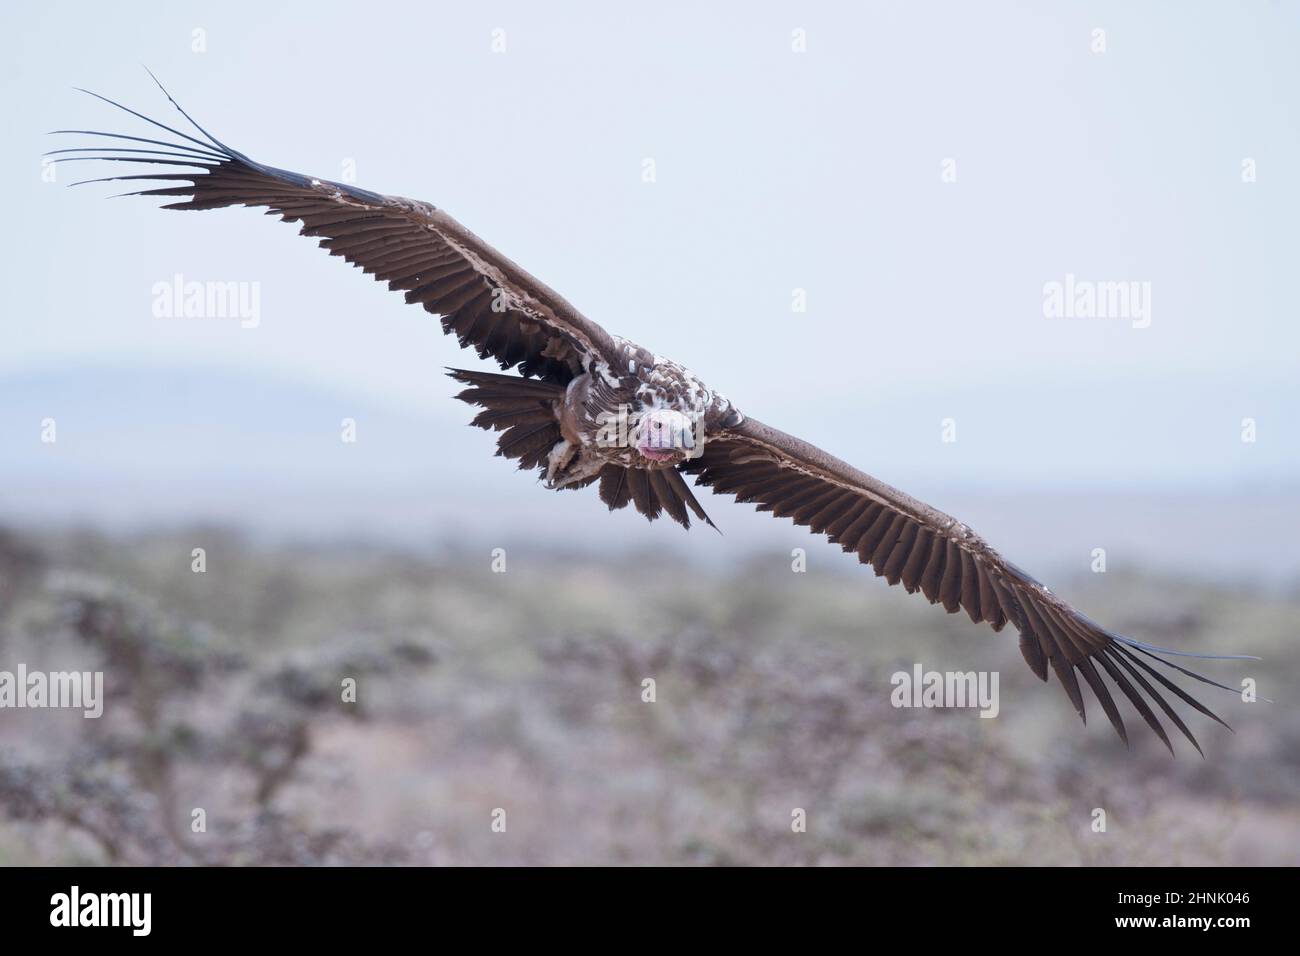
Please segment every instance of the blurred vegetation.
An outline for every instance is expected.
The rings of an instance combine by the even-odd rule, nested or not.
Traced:
[[[1012,630],[997,635],[891,588],[827,548],[810,552],[809,572],[795,575],[782,555],[760,556],[728,572],[702,570],[657,553],[594,560],[560,552],[508,551],[506,573],[493,573],[488,552],[447,549],[416,554],[353,543],[268,546],[216,527],[164,534],[0,533],[0,670],[104,670],[107,703],[99,721],[63,710],[0,710],[0,863],[333,864],[1232,864],[1295,863],[1300,855],[1300,718],[1287,701],[1300,669],[1294,638],[1300,589],[1268,593],[1116,570],[1067,583],[1061,593],[1116,630],[1182,650],[1259,653],[1265,661],[1199,664],[1230,685],[1249,675],[1276,704],[1245,704],[1229,693],[1198,687],[1201,697],[1238,729],[1235,735],[1189,713],[1207,758],[1184,744],[1172,760],[1135,715],[1126,715],[1134,745],[1126,750],[1097,711],[1083,728],[1056,683],[1044,686],[1023,666]],[[920,661],[926,669],[1000,671],[1001,714],[982,720],[974,711],[893,709],[889,676]],[[206,549],[206,572],[190,570],[194,547]],[[1107,832],[1092,832],[1093,808],[1106,810]],[[806,811],[807,832],[791,832],[793,809]],[[642,701],[644,679],[655,680],[656,701]],[[506,832],[491,830],[496,809],[506,811]],[[356,681],[356,702],[343,701],[343,681]],[[207,816],[203,833],[190,826],[197,807]]]

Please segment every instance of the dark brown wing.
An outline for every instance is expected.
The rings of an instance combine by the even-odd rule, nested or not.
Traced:
[[[164,168],[150,172],[82,181],[152,180],[174,184],[128,194],[183,198],[162,208],[182,210],[204,210],[235,205],[260,206],[289,222],[302,222],[301,234],[320,238],[320,246],[354,264],[441,318],[445,331],[456,334],[461,346],[473,346],[481,357],[494,357],[504,369],[518,366],[523,373],[562,382],[580,373],[593,355],[616,367],[617,353],[611,336],[551,289],[490,246],[444,212],[427,203],[380,194],[263,165],[224,145],[193,124],[206,139],[197,139],[105,99],[181,139],[168,141],[90,131],[62,130],[55,132],[102,136],[129,143],[148,143],[166,147],[165,151],[124,146],[54,151],[67,154],[54,162],[101,160],[147,163]]]
[[[932,603],[940,603],[951,613],[964,609],[973,622],[985,622],[999,631],[1009,620],[1020,633],[1020,649],[1031,670],[1046,682],[1049,667],[1055,672],[1081,718],[1087,719],[1078,675],[1089,685],[1118,734],[1127,742],[1125,726],[1101,672],[1105,672],[1172,753],[1172,744],[1142,692],[1201,750],[1194,736],[1152,682],[1221,724],[1222,720],[1147,663],[1145,656],[1204,682],[1216,684],[1156,655],[1153,648],[1106,631],[1000,555],[963,524],[809,444],[749,418],[734,429],[708,442],[702,455],[684,466],[699,483],[802,525],[853,552],[892,585],[901,582],[909,593],[920,591]]]

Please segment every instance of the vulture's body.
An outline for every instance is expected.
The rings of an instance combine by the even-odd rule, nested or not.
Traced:
[[[1082,685],[1087,684],[1121,738],[1128,738],[1110,687],[1116,687],[1172,752],[1157,709],[1199,749],[1195,738],[1164,692],[1220,723],[1224,723],[1154,665],[1223,687],[1164,658],[1178,654],[1108,632],[1000,555],[963,524],[807,443],[754,420],[679,364],[605,331],[556,293],[433,205],[267,167],[226,146],[190,120],[201,139],[126,110],[181,139],[168,141],[91,131],[57,131],[111,137],[132,145],[58,151],[79,154],[58,160],[96,159],[150,163],[161,169],[109,179],[162,181],[164,185],[132,194],[176,198],[165,209],[204,210],[234,205],[258,206],[302,226],[301,232],[435,314],[458,341],[512,374],[454,370],[450,374],[468,387],[457,397],[482,408],[472,424],[499,432],[498,450],[558,489],[594,485],[610,510],[631,506],[651,520],[664,513],[688,528],[691,515],[712,525],[686,479],[822,533],[892,583],[1000,631],[1009,621],[1019,633],[1023,658],[1041,680],[1054,671],[1079,715],[1086,717]]]

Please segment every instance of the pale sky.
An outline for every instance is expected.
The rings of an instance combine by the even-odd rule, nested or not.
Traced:
[[[114,185],[62,186],[98,173],[88,162],[59,167],[57,184],[42,181],[41,151],[89,141],[43,134],[62,126],[151,134],[147,126],[71,89],[84,85],[171,124],[181,122],[140,66],[147,63],[191,114],[227,143],[266,163],[336,180],[354,165],[358,186],[435,202],[613,331],[686,364],[748,412],[895,482],[1192,485],[1224,489],[1299,480],[1300,335],[1293,292],[1300,211],[1300,6],[1292,0],[1232,3],[533,4],[370,3],[8,4],[0,12],[0,79],[8,108],[0,166],[11,190],[0,246],[9,282],[0,349],[0,382],[31,382],[38,408],[42,376],[117,368],[248,375],[430,418],[429,443],[467,417],[441,367],[478,365],[427,314],[255,210],[161,213],[150,199],[106,199]],[[150,289],[174,277],[259,283],[261,324],[154,317]],[[1066,279],[1147,283],[1151,320],[1046,318],[1043,284]],[[457,471],[491,483],[528,482],[489,456],[490,443],[461,436],[447,442],[476,451]],[[0,463],[36,468],[21,421],[0,441]],[[1246,449],[1239,435],[1243,417],[1259,421],[1259,442]],[[940,443],[942,419],[956,421],[958,443]],[[795,290],[805,290],[807,311],[792,311]]]

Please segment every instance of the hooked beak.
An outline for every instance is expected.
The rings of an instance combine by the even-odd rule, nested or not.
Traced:
[[[676,454],[673,449],[660,449],[643,446],[639,446],[638,450],[642,456],[652,461],[661,462],[672,460]]]

